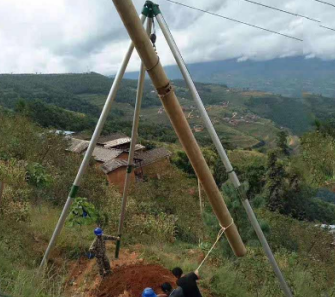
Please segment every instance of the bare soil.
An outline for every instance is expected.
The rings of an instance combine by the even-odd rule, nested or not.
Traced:
[[[119,259],[115,260],[110,252],[109,257],[111,261],[112,274],[102,279],[98,274],[96,259],[89,260],[86,258],[82,258],[70,264],[66,290],[66,296],[77,297],[140,297],[142,292],[146,287],[150,287],[154,289],[156,293],[163,293],[160,289],[160,285],[165,282],[170,282],[174,287],[176,279],[169,270],[159,265],[146,263],[140,257],[138,253],[127,250],[123,250]],[[109,245],[111,251],[113,246]]]
[[[170,271],[163,267],[158,265],[145,265],[141,265],[125,266],[119,268],[115,270],[111,276],[104,278],[97,290],[96,297],[116,297],[123,296],[140,297],[142,292],[146,287],[150,287],[154,289],[156,293],[162,293],[160,290],[160,285],[165,282],[170,282],[173,286],[175,283],[175,278]]]

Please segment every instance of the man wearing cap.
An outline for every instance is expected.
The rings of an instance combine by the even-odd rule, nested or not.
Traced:
[[[100,228],[96,228],[94,231],[96,237],[91,246],[89,250],[90,253],[94,253],[95,257],[96,257],[100,276],[103,277],[111,273],[111,269],[109,260],[106,254],[106,246],[105,241],[110,240],[117,240],[120,238],[115,236],[105,235],[103,234],[103,230]]]

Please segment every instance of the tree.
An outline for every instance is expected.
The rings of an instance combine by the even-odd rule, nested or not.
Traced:
[[[289,153],[289,148],[287,143],[287,139],[288,135],[287,131],[283,130],[279,132],[278,131],[277,138],[277,145],[278,147],[285,156],[287,156],[291,153]]]
[[[272,212],[277,210],[281,211],[284,207],[283,198],[285,192],[284,187],[285,187],[284,183],[285,173],[284,167],[282,163],[278,158],[279,152],[277,151],[271,151],[268,155],[268,163],[267,165],[268,169],[266,175],[267,183],[266,181],[267,203],[268,207]]]

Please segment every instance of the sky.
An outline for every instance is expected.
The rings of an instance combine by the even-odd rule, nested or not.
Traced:
[[[255,5],[244,0],[179,0],[179,2],[213,12],[298,38],[304,41],[298,41],[250,27],[171,3],[165,0],[156,0],[187,63],[234,59],[239,61],[252,60],[263,60],[299,56],[329,60],[335,60],[335,31],[320,27],[320,25],[335,29],[335,0],[328,0],[333,6],[323,4],[313,0],[253,0],[261,3],[319,20],[321,23],[311,21],[304,18],[286,14]],[[111,0],[58,0],[54,1],[36,0],[0,0],[0,73],[53,73],[93,71],[104,74],[115,74],[126,51],[129,44],[129,38]],[[157,43],[157,51],[164,66],[174,64],[173,58],[157,24],[156,23]],[[140,62],[136,52],[128,67],[129,71],[137,71]],[[144,0],[133,0],[134,5],[140,14]]]

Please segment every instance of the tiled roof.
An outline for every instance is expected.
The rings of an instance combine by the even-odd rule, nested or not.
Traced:
[[[96,161],[105,162],[112,160],[116,158],[121,154],[122,154],[122,150],[108,149],[102,147],[96,146],[93,152],[93,156]]]
[[[94,150],[92,155],[96,161],[105,162],[117,158],[123,152],[122,150],[112,149],[107,149],[105,148],[100,146],[96,146]],[[89,141],[77,139],[75,138],[70,138],[70,145],[67,150],[76,153],[80,154],[84,152],[88,147],[89,143]]]
[[[156,148],[148,151],[136,153],[135,157],[133,158],[140,160],[140,165],[143,167],[153,163],[161,159],[166,158],[171,156],[171,152],[164,148]]]
[[[144,146],[140,144],[136,144],[135,147],[135,151],[141,150],[146,148],[144,147],[146,146]],[[122,151],[126,152],[129,152],[130,149],[125,149]]]
[[[107,174],[121,167],[125,167],[129,164],[128,163],[126,160],[118,159],[113,159],[115,160],[111,160],[105,163],[101,166],[102,171],[106,174]]]
[[[74,138],[70,138],[69,140],[69,144],[70,144],[68,148],[67,147],[67,151],[69,151],[77,153],[81,153],[85,150],[86,150],[89,144],[89,141]]]
[[[123,138],[121,138],[114,140],[106,142],[103,143],[105,148],[112,148],[116,146],[123,145],[121,144],[126,144],[131,142],[131,138],[127,137]]]
[[[118,139],[127,138],[127,135],[126,135],[122,133],[112,133],[114,134],[110,134],[105,136],[100,136],[97,143],[100,144],[106,144],[108,142],[113,141]]]

